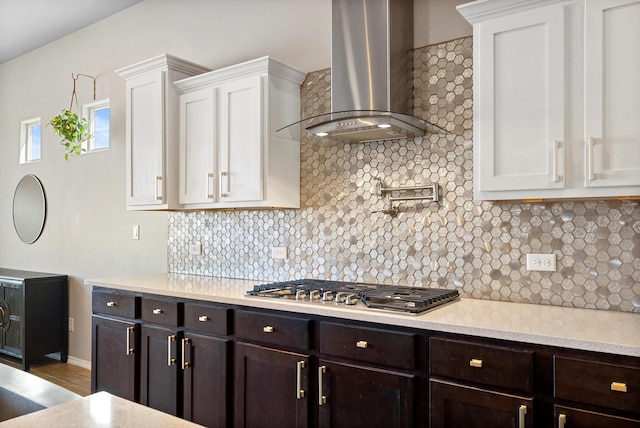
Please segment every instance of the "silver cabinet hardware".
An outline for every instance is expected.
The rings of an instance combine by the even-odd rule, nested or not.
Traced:
[[[553,182],[560,182],[559,169],[559,150],[561,145],[561,141],[555,140],[554,139],[552,147],[553,151],[552,152],[552,168]]]
[[[263,332],[268,333],[273,333],[274,329],[272,326],[264,326],[263,328]]]
[[[318,368],[318,404],[321,406],[325,404],[326,404],[326,397],[323,393],[323,374],[326,373],[326,366],[321,366],[319,367]]]
[[[470,366],[473,367],[478,368],[482,368],[483,364],[483,360],[479,359],[471,359],[469,363]]]
[[[565,428],[566,420],[566,415],[564,414],[559,414],[558,419],[558,428]]]
[[[155,315],[159,315],[163,313],[162,309],[156,308],[157,309],[153,309],[152,312]]]
[[[224,193],[223,192],[223,177],[227,177],[228,175],[228,173],[223,171],[220,171],[219,174],[219,197],[222,198],[228,197],[228,194]]]
[[[106,303],[106,306],[109,307],[115,307],[116,305],[117,304],[113,301],[110,301]]]
[[[190,344],[190,339],[188,338],[183,338],[181,342],[182,342],[182,368],[183,370],[187,369],[191,367],[190,363],[186,360],[186,345]]]
[[[368,347],[368,342],[366,341],[357,341],[356,344],[357,347],[360,348],[364,349]]]
[[[305,393],[301,385],[302,369],[306,368],[305,367],[305,362],[303,361],[298,361],[297,363],[296,384],[296,399],[300,399],[304,398]]]
[[[207,173],[206,178],[206,198],[209,199],[213,199],[214,195],[210,188],[212,188],[211,184],[213,180],[214,174],[212,173]]]
[[[587,178],[590,182],[595,179],[594,168],[594,158],[593,160],[594,152],[594,147],[596,143],[595,138],[589,136],[587,144]]]
[[[614,391],[626,393],[627,391],[627,387],[626,383],[616,382],[611,382],[611,391]]]
[[[126,332],[126,355],[130,355],[134,354],[135,350],[131,346],[131,341],[130,337],[133,332],[134,334],[135,328],[136,327],[127,327]]]
[[[522,404],[519,408],[518,412],[519,428],[525,428],[525,416],[527,413],[527,406]]]
[[[169,335],[167,339],[167,365],[170,366],[175,365],[176,361],[175,358],[172,358],[172,349],[172,345],[171,347],[172,342],[175,342],[177,336],[173,335]]]
[[[205,315],[202,315],[198,317],[198,321],[201,322],[205,322],[209,321],[210,318],[209,317]]]
[[[159,201],[163,201],[162,189],[162,185],[163,177],[161,176],[156,176],[155,179],[155,199]],[[160,184],[160,187],[157,185]]]

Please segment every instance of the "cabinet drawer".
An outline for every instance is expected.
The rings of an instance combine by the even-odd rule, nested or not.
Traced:
[[[525,350],[514,349],[439,338],[430,338],[430,365],[431,375],[457,379],[502,388],[526,392],[531,392],[533,387],[533,352]]]
[[[139,318],[140,314],[140,297],[134,295],[112,290],[94,290],[92,296],[92,309],[93,313],[96,313],[125,318],[134,319]]]
[[[324,354],[356,360],[362,362],[377,364],[411,370],[415,365],[415,334],[363,327],[359,327],[327,322],[320,322],[320,352]]]
[[[554,406],[554,417],[558,427],[563,426],[560,424],[564,423],[566,427],[596,427],[603,428],[607,427],[624,428],[640,428],[640,420],[634,420],[617,416],[568,407],[562,406]]]
[[[181,326],[183,322],[183,303],[170,300],[145,297],[143,297],[141,301],[141,320],[157,324],[174,327]]]
[[[236,311],[236,315],[235,332],[236,338],[252,341],[298,349],[310,349],[310,330],[311,320],[287,316],[277,315],[246,311]]]
[[[227,335],[231,334],[231,325],[230,318],[232,314],[231,309],[202,304],[184,303],[184,325],[186,329],[205,333],[221,335]]]
[[[568,400],[635,412],[639,412],[640,394],[640,368],[621,366],[592,361],[581,360],[556,356],[554,356],[554,375],[555,397]]]

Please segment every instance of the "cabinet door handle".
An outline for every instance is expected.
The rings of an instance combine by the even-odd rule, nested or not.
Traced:
[[[182,342],[182,369],[184,370],[191,367],[190,363],[186,360],[186,345],[191,343],[189,338],[183,338],[181,342]]]
[[[205,315],[201,315],[203,316],[199,316],[198,319],[199,322],[205,322],[209,321],[209,317]]]
[[[321,366],[319,367],[318,368],[318,404],[321,406],[325,404],[326,404],[326,397],[323,393],[323,375],[326,371],[326,366]]]
[[[206,178],[206,198],[209,199],[213,199],[214,195],[211,189],[212,187],[211,185],[214,175],[213,173],[207,173]]]
[[[131,346],[131,341],[130,337],[133,332],[134,334],[135,328],[136,327],[127,327],[126,332],[126,355],[130,355],[134,354],[135,350]]]
[[[109,307],[114,307],[116,306],[116,302],[112,301],[110,301],[106,303],[106,306]]]
[[[469,363],[470,366],[473,367],[478,368],[482,368],[483,362],[483,360],[479,359],[471,359]]]
[[[5,322],[5,309],[0,306],[1,317],[0,322],[0,327],[3,327]]]
[[[159,315],[163,313],[162,309],[156,308],[157,309],[153,309],[152,312],[155,315]]]
[[[357,347],[360,348],[364,349],[367,348],[368,344],[367,341],[357,341],[356,344]]]
[[[589,136],[587,146],[587,177],[589,181],[595,180],[594,167],[594,161],[593,159],[594,153],[595,138]]]
[[[171,355],[172,351],[172,342],[175,342],[177,336],[173,335],[169,335],[167,341],[167,365],[170,366],[175,365],[176,361],[174,357],[173,359]]]
[[[268,333],[272,333],[274,330],[275,329],[271,326],[264,326],[263,328],[263,332]]]
[[[220,171],[219,174],[219,197],[222,198],[228,197],[228,194],[224,193],[223,190],[223,177],[227,177],[228,175],[228,173],[223,171]]]
[[[558,428],[565,428],[566,420],[566,415],[564,414],[559,414],[558,419]]]
[[[614,382],[612,382],[611,385],[611,390],[614,391],[626,393],[627,391],[627,387],[626,383]]]
[[[561,143],[557,140],[553,140],[552,161],[552,166],[553,182],[560,182],[559,169],[559,150]]]
[[[519,422],[519,428],[525,428],[525,416],[527,413],[527,406],[525,405],[521,405],[519,408],[518,412],[519,416],[518,418]]]
[[[162,176],[156,176],[155,179],[155,199],[159,201],[163,201],[162,188],[162,183],[163,179]],[[160,184],[160,187],[157,185]]]
[[[302,371],[305,367],[305,361],[298,361],[297,363],[296,384],[296,399],[300,399],[304,398],[305,393],[302,387],[301,383]]]

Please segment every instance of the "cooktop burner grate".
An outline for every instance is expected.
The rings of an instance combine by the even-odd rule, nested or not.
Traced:
[[[385,309],[416,313],[422,312],[456,299],[459,297],[459,291],[439,288],[428,288],[401,286],[395,286],[363,283],[308,279],[296,280],[256,285],[253,290],[247,291],[248,295],[263,297],[295,299],[300,301],[304,301],[352,305],[360,301],[370,308]]]

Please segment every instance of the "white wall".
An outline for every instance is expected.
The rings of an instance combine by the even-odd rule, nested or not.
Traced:
[[[75,332],[70,334],[70,356],[74,363],[90,362],[90,340],[91,290],[83,285],[86,278],[116,275],[167,271],[167,213],[129,212],[125,209],[124,157],[124,83],[113,70],[166,52],[214,69],[268,54],[306,72],[330,67],[330,2],[326,0],[147,0],[107,19],[6,63],[0,66],[0,267],[69,274],[70,278],[70,316],[75,319]],[[20,121],[41,115],[43,123],[69,105],[72,86],[71,72],[97,76],[97,99],[111,98],[111,149],[107,152],[92,154],[64,161],[63,153],[51,128],[43,127],[42,162],[18,166]],[[15,187],[22,175],[34,173],[42,180],[47,196],[48,210],[46,226],[40,239],[34,245],[26,245],[19,240],[13,229],[11,203]],[[416,0],[415,22],[425,22],[439,12],[433,7],[448,10],[455,7],[456,1]],[[90,80],[78,80],[78,97],[81,103],[90,101],[92,96]],[[416,29],[415,46],[430,44],[437,36],[427,34]],[[140,224],[140,241],[131,240],[132,224]],[[453,36],[447,35],[440,40],[472,34],[469,26],[466,33]],[[459,32],[465,32],[464,26],[457,26]]]

